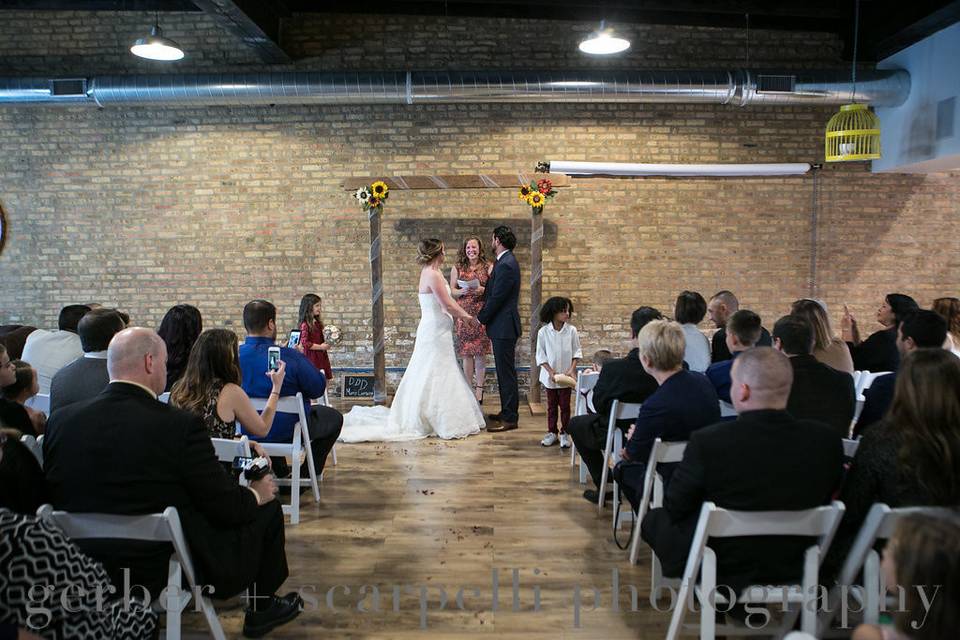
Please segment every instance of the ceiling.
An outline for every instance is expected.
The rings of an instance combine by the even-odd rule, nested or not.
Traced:
[[[265,62],[289,62],[290,58],[279,43],[280,21],[294,13],[359,13],[383,16],[396,15],[420,15],[460,17],[503,17],[572,20],[595,22],[604,17],[610,22],[678,25],[812,31],[835,33],[844,41],[846,58],[852,55],[854,0],[610,0],[255,0],[0,0],[0,10],[143,11],[194,11],[207,13],[238,36],[238,46],[252,46]],[[860,36],[857,59],[866,62],[882,59],[953,23],[960,21],[960,0],[862,0],[860,4]]]

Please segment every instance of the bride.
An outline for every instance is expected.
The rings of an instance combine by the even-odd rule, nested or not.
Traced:
[[[418,289],[421,318],[417,330],[414,350],[390,408],[356,406],[345,416],[340,440],[346,442],[411,440],[434,436],[445,439],[462,438],[478,433],[484,425],[484,418],[475,397],[461,372],[453,347],[453,316],[474,324],[479,322],[463,310],[452,298],[449,287],[440,271],[445,255],[443,243],[437,239],[426,239],[419,242],[417,262],[422,265]]]

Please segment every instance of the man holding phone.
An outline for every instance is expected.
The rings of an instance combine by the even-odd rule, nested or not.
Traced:
[[[289,347],[276,347],[276,306],[265,300],[253,300],[244,307],[243,314],[244,325],[248,335],[245,341],[239,348],[239,357],[242,376],[242,388],[251,397],[268,398],[272,390],[270,379],[265,374],[268,369],[279,365],[281,359],[286,365],[286,373],[280,392],[280,396],[291,396],[302,392],[308,422],[307,429],[313,455],[316,475],[322,473],[326,459],[340,434],[343,421],[343,415],[331,407],[310,405],[310,399],[323,397],[327,381],[325,375],[311,364],[304,355]],[[251,433],[245,435],[267,442],[291,442],[298,417],[294,414],[278,413],[275,417],[270,431],[265,438],[255,438]]]

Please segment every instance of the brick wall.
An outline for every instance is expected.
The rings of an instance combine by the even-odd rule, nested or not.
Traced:
[[[821,161],[823,130],[831,109],[655,105],[514,105],[510,104],[251,108],[0,108],[0,204],[6,212],[10,237],[0,259],[0,321],[51,326],[62,303],[93,300],[126,308],[138,323],[155,327],[169,305],[186,301],[200,306],[207,326],[240,327],[242,304],[254,297],[268,297],[280,307],[282,328],[292,326],[301,294],[314,291],[324,297],[326,321],[342,328],[345,341],[331,356],[336,367],[370,364],[368,221],[339,183],[346,176],[404,173],[507,172],[532,169],[542,159],[672,162]],[[771,326],[793,299],[810,293],[813,178],[577,180],[546,209],[543,294],[571,296],[585,349],[624,349],[630,310],[643,303],[670,311],[677,291],[732,289]],[[815,292],[829,303],[835,321],[847,302],[867,330],[885,291],[905,291],[927,306],[934,296],[958,294],[959,176],[872,175],[864,164],[826,167],[821,173]],[[372,38],[354,36],[369,18],[300,16],[284,26],[284,41],[299,59],[296,69],[573,68],[600,65],[572,52],[583,25],[544,21],[393,19]],[[386,206],[383,231],[387,366],[404,366],[417,324],[415,244],[421,236],[441,236],[453,248],[467,234],[487,236],[495,224],[509,223],[518,231],[521,268],[529,275],[529,213],[510,190],[395,193]],[[135,61],[122,46],[150,22],[141,14],[99,14],[95,27],[86,14],[2,12],[0,23],[0,65],[17,73],[75,74],[156,72],[154,64]],[[612,64],[644,68],[736,66],[744,61],[742,31],[646,27],[627,58]],[[165,31],[189,50],[182,70],[257,68],[253,57],[198,13],[164,17]],[[764,66],[832,66],[841,46],[829,35],[752,32],[750,60]],[[82,28],[69,49],[50,49],[50,37],[70,26]]]

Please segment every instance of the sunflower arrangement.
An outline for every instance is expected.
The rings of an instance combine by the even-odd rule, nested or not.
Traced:
[[[362,207],[364,211],[368,211],[380,207],[389,195],[389,187],[384,181],[375,181],[370,185],[359,189],[354,193],[355,197]]]
[[[518,198],[526,203],[533,208],[542,210],[547,200],[553,198],[556,194],[551,181],[544,178],[526,185],[521,186],[518,193]]]

